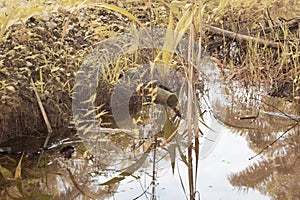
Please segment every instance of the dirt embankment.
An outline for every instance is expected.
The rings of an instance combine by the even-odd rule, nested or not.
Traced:
[[[121,15],[117,15],[110,11],[88,7],[84,8],[72,13],[72,9],[60,9],[48,11],[40,15],[36,15],[27,19],[25,23],[18,22],[7,29],[0,43],[0,64],[1,68],[0,73],[0,94],[1,98],[0,107],[0,142],[16,136],[27,135],[36,135],[38,136],[47,134],[47,129],[30,82],[30,78],[32,78],[38,91],[40,97],[51,125],[55,133],[66,130],[72,118],[71,107],[72,101],[71,97],[77,72],[86,55],[102,40],[124,29],[124,25],[126,21]]]

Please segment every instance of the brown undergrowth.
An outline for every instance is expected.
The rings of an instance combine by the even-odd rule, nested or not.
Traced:
[[[98,42],[121,31],[125,28],[128,19],[102,8],[86,7],[76,11],[76,14],[71,14],[73,9],[54,6],[51,10],[47,10],[43,7],[45,13],[31,16],[23,22],[19,20],[9,27],[1,39],[0,46],[0,81],[0,94],[1,98],[0,107],[1,111],[0,116],[0,141],[7,140],[8,138],[23,135],[45,135],[47,130],[30,83],[30,76],[34,80],[52,127],[56,133],[62,129],[66,130],[71,119],[71,96],[75,80],[76,73],[85,57]],[[105,27],[106,23],[114,21],[115,22]],[[68,28],[64,29],[67,21]]]
[[[67,125],[71,118],[71,95],[77,71],[88,52],[102,40],[135,26],[133,20],[113,10],[95,6],[86,6],[80,1],[60,1],[48,4],[42,1],[29,1],[26,7],[19,6],[11,7],[8,0],[2,4],[1,28],[0,33],[2,37],[0,45],[1,110],[0,119],[1,124],[0,135],[0,140],[22,134],[43,133],[46,129],[42,117],[29,81],[29,75],[34,79],[52,126],[56,130]],[[219,1],[195,1],[194,8],[199,8],[193,15],[193,27],[196,41],[201,36],[202,45],[223,70],[230,69],[230,75],[226,78],[237,80],[245,85],[268,85],[269,95],[284,97],[291,99],[299,95],[299,15],[299,2],[295,0],[285,1],[281,0],[273,1],[268,0],[258,1],[233,1],[221,0]],[[190,1],[150,1],[104,1],[128,11],[146,26],[177,29],[179,24],[184,25],[182,18],[189,16],[187,10],[191,8]],[[10,14],[9,8],[15,10],[15,15]],[[189,26],[183,27],[184,32],[188,32]],[[101,1],[92,1],[88,3],[96,3]],[[165,58],[169,55],[164,54]]]

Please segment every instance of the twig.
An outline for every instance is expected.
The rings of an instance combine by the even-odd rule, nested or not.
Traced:
[[[238,40],[239,41],[251,41],[259,43],[257,44],[265,45],[269,47],[273,47],[277,48],[282,46],[281,43],[272,41],[259,38],[257,38],[250,36],[241,34],[226,30],[216,27],[210,25],[206,25],[212,33],[218,34],[219,35],[223,35],[229,38]]]
[[[47,138],[45,140],[43,147],[44,148],[46,147],[51,136],[53,132],[53,130],[52,129],[46,113],[40,98],[39,94],[32,78],[31,76],[30,78],[31,84],[33,88],[34,92],[36,96],[37,101],[41,112],[44,120],[47,127],[48,133]]]
[[[69,168],[68,166],[66,169],[69,174],[71,180],[76,189],[84,196],[86,196],[91,199],[93,200],[97,200],[96,199],[85,192],[79,185],[76,181],[70,169]]]
[[[289,128],[273,141],[269,144],[265,146],[262,150],[255,155],[249,158],[249,160],[251,160],[255,158],[256,157],[261,154],[271,146],[279,140],[287,133],[299,124],[299,121],[298,120],[293,118],[279,109],[272,105],[262,100],[260,100],[260,101],[268,106],[269,106],[275,109],[283,114],[283,116],[284,116],[294,121],[295,121],[295,124],[294,122],[290,128]],[[259,100],[255,98],[254,98],[252,99]]]
[[[135,133],[131,130],[127,129],[111,128],[97,127],[94,129],[87,132],[91,132],[103,133],[110,132],[114,132],[118,133],[123,132],[129,134]]]
[[[188,198],[185,187],[184,188],[184,184],[180,173],[179,167],[177,167],[177,169],[179,177],[180,183],[186,198],[186,200],[188,200]]]
[[[288,129],[284,132],[282,134],[269,144],[265,146],[262,150],[253,156],[247,159],[251,160],[253,159],[264,152],[266,150],[279,140],[287,133],[295,127],[296,127],[297,124],[298,126],[298,122],[294,124]]]
[[[155,139],[153,143],[154,147],[153,148],[153,158],[152,173],[152,195],[151,199],[156,199],[155,193],[156,187],[156,168],[155,170],[156,164],[156,155],[157,151],[156,153],[157,147],[157,133],[155,136]]]
[[[42,114],[44,120],[47,127],[48,133],[46,138],[44,142],[42,150],[37,162],[37,166],[39,165],[40,161],[46,147],[53,132],[53,130],[52,129],[46,113],[40,98],[39,94],[32,78],[31,76],[30,78],[31,84],[33,88],[34,92],[36,96],[37,101]]]
[[[257,29],[252,32],[253,33],[259,33],[263,32],[265,33],[269,33],[275,29],[282,28],[280,27],[284,26],[288,27],[289,30],[293,30],[298,28],[299,26],[300,18],[296,18],[289,20],[280,24],[274,25],[273,20],[272,23],[273,26],[264,28]],[[270,17],[269,17],[270,19],[272,18]],[[269,13],[268,14],[269,16]]]
[[[138,199],[146,193],[149,188],[150,188],[151,184],[150,184],[141,194],[133,199],[133,200],[137,200]]]
[[[295,118],[288,114],[284,112],[280,109],[268,103],[263,100],[255,98],[250,98],[252,99],[260,101],[264,104],[271,107],[272,108],[276,110],[281,113],[281,114],[287,118],[291,119],[292,120],[293,120],[298,123],[300,121],[296,119],[298,118]],[[266,114],[269,114],[265,112],[263,112]]]

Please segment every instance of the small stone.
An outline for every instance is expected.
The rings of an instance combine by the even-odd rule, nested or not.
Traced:
[[[46,27],[50,29],[54,29],[57,25],[55,22],[49,21],[51,22],[46,22]]]

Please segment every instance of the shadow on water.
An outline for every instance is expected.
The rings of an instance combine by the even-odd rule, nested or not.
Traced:
[[[0,153],[0,194],[2,199],[140,199],[185,199],[188,195],[187,160],[186,156],[187,142],[187,135],[182,130],[185,126],[184,122],[179,124],[175,121],[167,121],[163,135],[155,135],[151,139],[147,138],[137,140],[132,133],[107,131],[102,139],[89,139],[89,148],[85,146],[86,142],[75,138],[66,139],[54,142],[43,153],[33,144],[43,144],[36,138],[29,138],[30,143],[26,142],[24,138],[19,139],[19,144],[11,142],[1,144]],[[217,69],[211,68],[205,72],[205,76],[210,77],[207,81],[208,90],[203,100],[203,109],[208,111],[204,116],[210,129],[201,126],[203,134],[200,138],[201,154],[198,172],[197,189],[202,199],[254,199],[298,199],[300,195],[300,161],[299,128],[298,123],[299,117],[299,104],[281,99],[264,96],[262,91],[257,91],[252,88],[243,88],[237,83],[220,83],[221,77]],[[26,147],[22,144],[31,144]],[[177,135],[172,134],[178,130]]]

